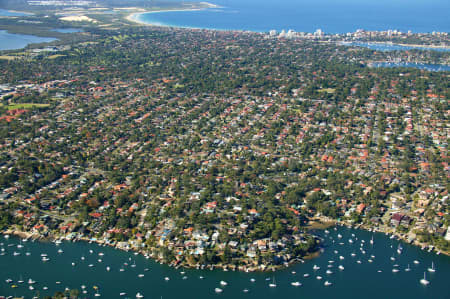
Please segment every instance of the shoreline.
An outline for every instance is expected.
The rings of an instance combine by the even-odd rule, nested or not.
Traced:
[[[139,17],[144,14],[153,13],[175,12],[196,11],[200,11],[213,8],[222,8],[221,6],[207,2],[200,2],[198,3],[205,6],[204,7],[200,7],[178,8],[170,9],[152,10],[136,11],[132,12],[125,17],[127,21],[141,25],[152,26],[174,27],[178,27],[180,26],[175,26],[171,25],[154,23],[149,23],[139,20]],[[188,28],[190,27],[179,27],[181,28]]]
[[[277,265],[251,265],[217,264],[210,264],[206,265],[194,264],[189,263],[187,259],[180,261],[172,261],[168,262],[151,252],[153,248],[149,250],[134,248],[127,248],[120,246],[117,242],[111,243],[107,240],[94,238],[90,238],[86,236],[81,236],[69,238],[63,235],[59,236],[52,235],[44,236],[34,232],[28,232],[10,228],[1,232],[0,233],[4,235],[12,235],[24,239],[30,239],[37,240],[41,242],[54,242],[58,240],[63,240],[69,242],[85,242],[90,244],[95,243],[99,246],[107,246],[115,249],[142,255],[147,259],[153,259],[154,261],[177,269],[181,267],[187,269],[208,269],[212,270],[217,269],[221,269],[225,271],[260,272],[273,272],[288,268],[296,264],[317,258],[323,253],[322,240],[320,237],[319,247],[316,251],[308,253],[301,257],[296,257],[287,262]],[[363,224],[353,225],[344,221],[338,220],[331,220],[321,221],[315,218],[305,229],[309,231],[320,230],[325,230],[329,228],[338,226],[362,230],[372,232],[382,233],[410,245],[418,247],[423,251],[430,253],[438,251],[438,249],[432,245],[420,242],[416,239],[412,241],[408,240],[407,236],[386,228],[374,227],[369,227]],[[443,251],[439,251],[442,255],[450,256],[450,252]],[[317,239],[317,235],[311,234]]]

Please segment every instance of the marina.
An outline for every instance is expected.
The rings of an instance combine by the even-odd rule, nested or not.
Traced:
[[[181,295],[185,298],[210,298],[216,296],[247,298],[271,298],[275,296],[311,298],[315,296],[322,298],[347,298],[349,289],[356,293],[364,293],[365,298],[379,298],[378,294],[382,293],[409,298],[442,298],[449,291],[447,279],[450,274],[450,258],[403,243],[383,233],[376,233],[343,227],[315,232],[322,240],[323,248],[320,256],[275,272],[262,272],[248,273],[235,271],[177,269],[157,263],[140,255],[94,244],[83,242],[49,242],[27,241],[14,237],[0,236],[0,247],[5,254],[0,257],[0,294],[10,296],[23,296],[30,298],[38,293],[42,295],[51,295],[58,291],[77,289],[82,297],[127,298],[135,298],[139,295],[143,298],[177,298]],[[366,292],[375,288],[377,292]],[[23,253],[18,256],[13,252]],[[397,249],[402,247],[401,254]]]

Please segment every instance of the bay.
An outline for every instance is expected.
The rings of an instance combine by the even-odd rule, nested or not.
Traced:
[[[25,47],[29,44],[35,43],[39,43],[55,41],[55,38],[44,37],[40,37],[31,35],[15,34],[11,34],[4,30],[0,30],[0,50],[7,50],[20,49]]]
[[[260,32],[267,32],[273,29],[280,31],[292,29],[298,32],[313,32],[319,28],[328,33],[340,33],[353,32],[359,29],[384,31],[391,29],[406,32],[410,30],[414,32],[450,31],[450,23],[448,19],[448,11],[450,11],[450,2],[442,0],[395,0],[369,0],[365,1],[349,0],[318,0],[314,1],[304,0],[281,0],[277,1],[265,0],[215,0],[210,2],[220,7],[194,11],[179,11],[146,13],[136,17],[139,21],[150,24],[180,27],[228,30],[244,30]]]
[[[449,52],[450,48],[430,47],[414,46],[406,45],[402,45],[386,43],[375,43],[353,42],[344,42],[340,44],[342,45],[351,46],[355,46],[367,48],[378,51],[391,51],[400,50],[398,51],[410,50],[414,49],[415,50],[428,50],[442,52]]]
[[[21,12],[9,11],[4,9],[0,9],[0,16],[25,16],[29,15],[29,14]]]
[[[421,69],[431,71],[450,71],[450,65],[436,64],[413,63],[407,62],[401,62],[397,63],[389,62],[376,62],[371,64],[372,67],[404,67]]]
[[[131,299],[139,292],[147,298],[315,298],[347,298],[351,297],[370,298],[449,298],[450,257],[424,251],[417,247],[402,243],[383,234],[341,227],[326,234],[323,230],[316,233],[324,239],[324,251],[319,257],[273,273],[247,273],[217,270],[196,270],[176,269],[156,263],[141,256],[107,247],[81,242],[76,243],[64,242],[58,246],[53,243],[34,242],[30,241],[22,242],[23,248],[16,247],[22,240],[12,237],[8,239],[0,236],[0,247],[5,249],[5,254],[0,256],[0,295],[7,295],[32,297],[38,289],[41,295],[49,295],[67,288],[81,290],[81,285],[86,285],[87,297],[93,297],[95,293],[94,286],[98,287],[98,293],[104,298],[124,298],[118,295],[123,291]],[[423,277],[425,271],[430,284],[426,287],[418,281]],[[30,291],[27,282],[29,278],[38,282],[33,285],[36,290]],[[431,273],[427,271],[433,261],[436,272]],[[47,254],[49,261],[45,262],[41,261],[41,254]],[[303,286],[295,287],[290,284],[298,280]],[[223,292],[219,295],[214,292],[214,288],[222,288]],[[400,243],[403,249],[400,255],[397,250]],[[274,289],[269,286],[274,280],[277,285]],[[225,281],[229,284],[222,287],[219,281]],[[326,279],[333,285],[323,286]],[[20,279],[25,280],[21,285],[16,282]],[[11,283],[4,282],[8,278],[13,279]],[[342,265],[345,270],[339,270],[338,265]],[[321,268],[314,271],[314,264]],[[325,274],[328,268],[333,274]],[[41,290],[45,286],[49,287],[47,291]],[[394,268],[399,269],[397,273],[392,272]],[[409,264],[411,271],[405,271]],[[374,244],[369,243],[373,236]],[[21,254],[13,256],[14,251]],[[306,272],[310,277],[303,277]],[[324,277],[318,281],[317,276]],[[19,287],[12,288],[13,283]],[[421,262],[415,265],[414,260]]]
[[[53,31],[61,33],[76,33],[83,32],[83,30],[82,29],[74,28],[56,28],[58,29],[54,29],[50,30]]]

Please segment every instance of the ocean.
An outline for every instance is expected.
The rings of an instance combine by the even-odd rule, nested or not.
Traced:
[[[267,32],[273,29],[278,31],[291,29],[298,32],[313,32],[319,28],[326,33],[340,33],[353,32],[359,29],[384,31],[391,29],[406,32],[410,30],[414,32],[430,32],[437,31],[450,32],[450,20],[448,16],[450,9],[450,1],[440,0],[368,0],[364,1],[352,0],[317,0],[313,1],[307,0],[215,0],[209,2],[221,7],[195,11],[181,11],[148,13],[138,16],[139,21],[151,24],[181,27],[227,30],[244,30],[260,32]]]

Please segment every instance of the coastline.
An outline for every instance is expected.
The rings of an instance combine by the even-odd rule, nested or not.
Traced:
[[[180,261],[168,261],[151,252],[155,248],[142,249],[122,246],[116,242],[112,242],[104,239],[90,238],[86,236],[69,237],[65,235],[58,236],[52,234],[44,236],[34,232],[28,232],[10,228],[1,232],[4,235],[12,235],[24,239],[30,239],[37,240],[41,242],[54,242],[58,240],[62,240],[74,242],[80,241],[90,243],[95,243],[100,246],[108,246],[120,250],[140,254],[147,259],[151,258],[156,262],[170,266],[177,269],[181,267],[188,269],[207,269],[212,270],[217,269],[247,272],[273,272],[285,269],[299,263],[303,263],[307,260],[311,260],[318,257],[322,254],[323,250],[321,246],[322,242],[319,243],[319,247],[316,251],[307,253],[303,256],[293,258],[287,262],[277,265],[247,265],[221,264],[215,264],[203,265],[190,263],[188,259]],[[407,236],[387,228],[383,227],[370,227],[364,224],[354,225],[345,221],[324,219],[312,219],[306,228],[308,231],[315,230],[325,230],[329,228],[338,226],[358,229],[370,232],[376,232],[385,234],[403,242],[420,248],[430,253],[438,250],[433,245],[420,242],[416,239],[412,241],[408,240]],[[443,251],[439,251],[442,255],[450,256],[450,252]],[[318,238],[313,234],[316,239]]]
[[[125,18],[129,22],[141,25],[152,26],[158,26],[175,27],[173,26],[164,24],[150,23],[144,22],[139,19],[141,15],[151,13],[177,12],[194,11],[199,11],[212,8],[222,8],[221,6],[217,5],[207,2],[200,2],[199,4],[203,5],[204,6],[196,7],[178,8],[170,9],[154,10],[134,11],[127,15]]]

